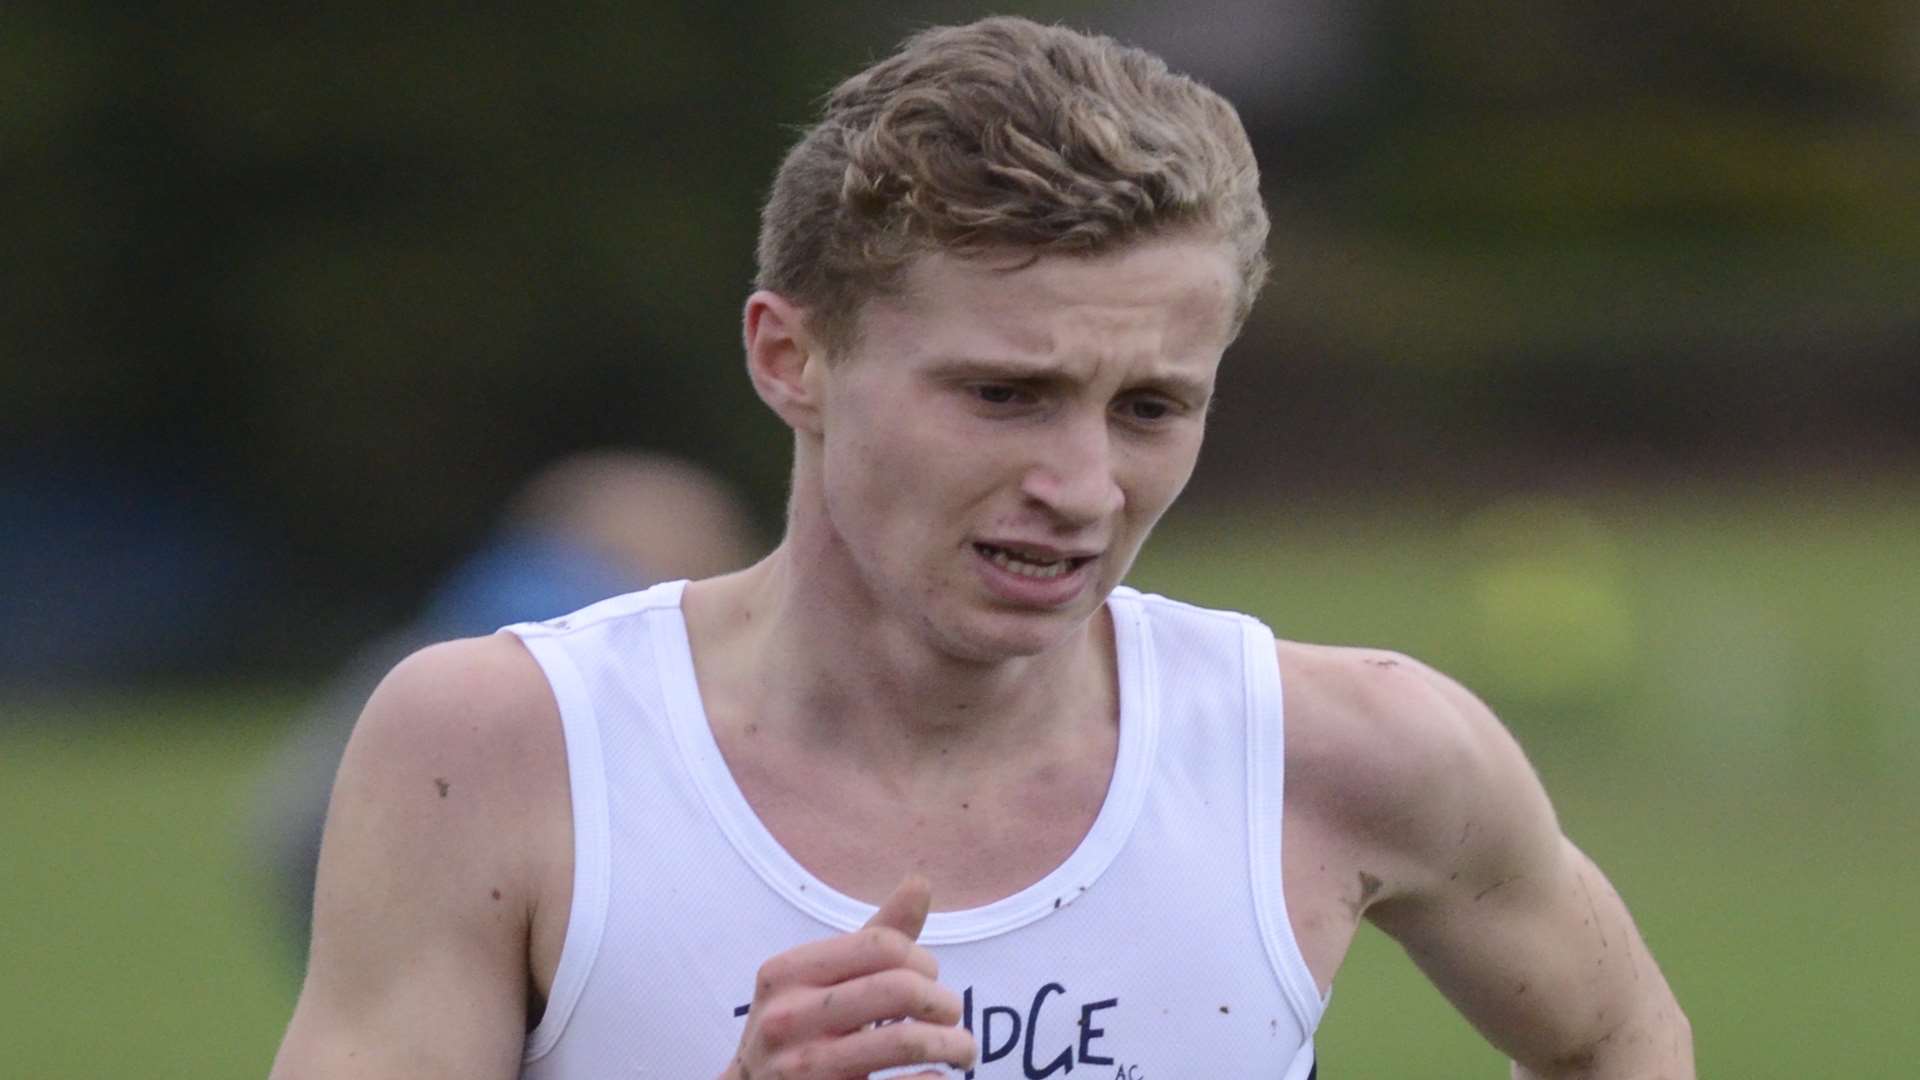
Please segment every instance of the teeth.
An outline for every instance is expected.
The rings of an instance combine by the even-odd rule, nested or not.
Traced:
[[[1056,578],[1069,570],[1071,562],[1064,559],[1051,562],[1028,561],[1005,550],[985,545],[980,545],[995,565],[1017,575],[1042,580]]]

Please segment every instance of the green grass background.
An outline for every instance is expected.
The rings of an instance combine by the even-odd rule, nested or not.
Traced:
[[[1161,530],[1133,579],[1140,587],[1258,613],[1286,637],[1402,648],[1461,677],[1500,711],[1535,758],[1570,834],[1597,858],[1626,897],[1694,1022],[1702,1075],[1732,1078],[1920,1076],[1920,941],[1911,912],[1920,889],[1920,801],[1909,778],[1920,763],[1920,501],[1911,490],[1810,487],[1796,492],[1627,494],[1371,512],[1310,506],[1252,514],[1186,512]],[[304,699],[304,687],[227,688],[56,701],[9,700],[0,717],[0,1076],[28,1078],[263,1076],[293,1000],[296,975],[244,842],[256,774]],[[1341,977],[1321,1040],[1325,1077],[1496,1077],[1505,1068],[1380,934],[1365,931]]]

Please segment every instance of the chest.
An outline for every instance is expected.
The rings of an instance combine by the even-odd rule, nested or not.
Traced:
[[[1167,814],[1149,798],[1119,844],[1106,844],[1103,831],[1031,886],[978,908],[934,914],[922,938],[941,963],[941,980],[963,1000],[962,1024],[979,1044],[975,1080],[1081,1076],[1130,1080],[1199,1076],[1271,1080],[1305,1075],[1318,1006],[1283,975],[1245,877],[1246,838],[1225,827],[1217,837],[1185,835],[1186,814]],[[718,859],[689,841],[698,821],[688,819],[645,838],[646,860],[615,857],[606,921],[592,977],[551,1057],[529,1068],[529,1077],[607,1075],[606,1062],[644,1062],[643,1075],[701,1075],[727,1059],[745,1027],[755,972],[769,955],[833,932],[805,888],[782,889],[736,860]],[[616,845],[628,831],[615,821]]]
[[[812,874],[841,893],[874,901],[887,894],[907,872],[922,872],[933,884],[936,910],[977,907],[1025,889],[1068,860],[1100,816],[1111,778],[1111,748],[1095,748],[1083,760],[1069,763],[1010,764],[999,769],[957,767],[923,783],[904,788],[834,762],[800,763],[791,755],[740,755],[734,773],[742,795],[773,839]]]

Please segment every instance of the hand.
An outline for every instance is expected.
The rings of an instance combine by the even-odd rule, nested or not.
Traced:
[[[804,945],[774,956],[761,967],[739,1050],[720,1080],[864,1080],[874,1071],[923,1063],[945,1063],[964,1070],[972,1065],[977,1050],[971,1033],[960,1027],[961,998],[936,982],[939,966],[930,952],[916,942],[930,908],[930,885],[923,876],[911,875],[899,885],[862,929]],[[938,1080],[943,1074],[927,1070],[901,1080]]]

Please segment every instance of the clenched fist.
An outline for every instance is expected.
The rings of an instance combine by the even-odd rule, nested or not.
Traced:
[[[959,996],[937,982],[938,964],[930,952],[916,942],[930,908],[930,885],[915,874],[901,883],[862,929],[804,945],[774,956],[761,967],[739,1050],[719,1080],[863,1080],[875,1071],[926,1063],[945,1063],[964,1070],[972,1065],[977,1050],[971,1033],[959,1026],[962,1005]],[[901,1080],[936,1080],[943,1074],[928,1070]]]

